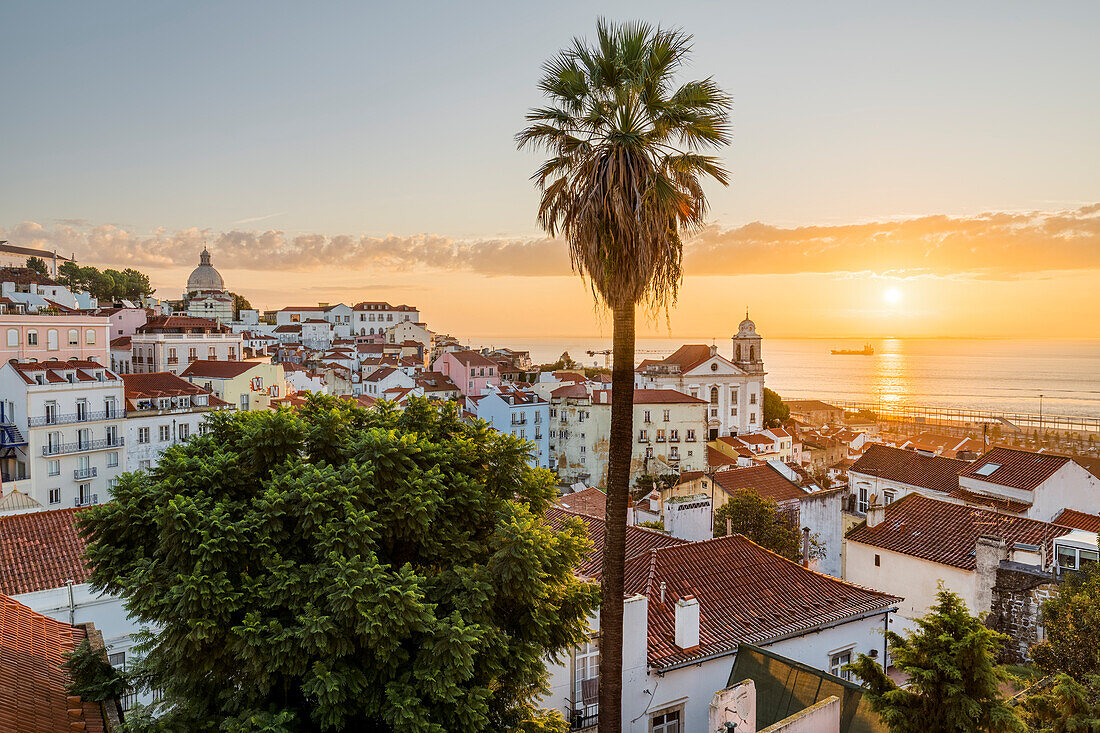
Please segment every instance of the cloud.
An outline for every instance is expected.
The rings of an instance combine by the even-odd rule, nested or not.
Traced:
[[[1069,210],[1045,212],[995,212],[966,217],[940,215],[847,225],[827,225],[786,228],[755,222],[734,228],[709,227],[685,245],[685,273],[696,276],[757,274],[864,273],[908,277],[922,275],[964,277],[987,280],[1011,280],[1059,270],[1100,270],[1100,203]],[[60,222],[50,229],[31,221],[0,232],[12,244],[76,254],[80,261],[99,266],[180,267],[196,264],[201,247],[208,245],[219,268],[264,271],[311,271],[324,269],[404,271],[422,269],[471,272],[491,276],[554,276],[570,273],[566,245],[556,240],[495,238],[462,241],[436,234],[379,237],[311,234],[288,236],[280,231],[235,230],[220,233],[195,228],[172,232],[163,229],[141,234],[116,225],[91,226],[78,222]]]

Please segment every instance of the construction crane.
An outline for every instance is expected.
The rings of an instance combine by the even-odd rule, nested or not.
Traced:
[[[603,350],[587,350],[585,353],[589,356],[604,355],[605,368],[610,368],[610,357],[613,352],[613,349],[605,349]],[[635,354],[667,354],[671,352],[671,349],[659,350],[635,349]]]

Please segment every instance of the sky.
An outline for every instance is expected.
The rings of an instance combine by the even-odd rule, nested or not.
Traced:
[[[608,335],[611,323],[569,267],[564,243],[545,239],[535,221],[538,197],[529,179],[540,157],[514,146],[528,108],[542,103],[536,88],[542,63],[576,36],[591,35],[597,16],[675,26],[694,35],[694,53],[684,78],[713,77],[733,98],[731,145],[719,153],[733,177],[728,187],[709,185],[710,222],[685,245],[685,277],[676,308],[639,322],[639,336],[727,336],[748,307],[761,332],[773,337],[1100,337],[1100,98],[1092,88],[1100,62],[1100,4],[1093,2],[920,3],[572,2],[550,3],[4,3],[0,25],[14,30],[0,47],[0,161],[0,240],[75,254],[83,264],[143,269],[162,298],[177,298],[205,243],[228,286],[261,308],[369,299],[416,304],[432,328],[465,337]]]

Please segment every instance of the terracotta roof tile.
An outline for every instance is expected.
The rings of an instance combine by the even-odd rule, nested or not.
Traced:
[[[960,472],[960,476],[1008,487],[1024,490],[1032,490],[1072,460],[1064,456],[1038,453],[1002,447],[996,447],[986,452],[970,464],[968,468]],[[988,474],[978,473],[991,463],[1000,466]]]
[[[181,376],[205,377],[223,379],[236,377],[259,365],[260,362],[197,360],[190,364],[181,374]]]
[[[792,482],[769,465],[760,465],[741,467],[715,473],[712,479],[730,495],[740,490],[754,490],[763,497],[779,502],[795,499],[799,499],[808,493]]]
[[[969,466],[968,462],[937,456],[928,456],[912,451],[876,444],[869,447],[864,453],[849,469],[849,473],[860,473],[914,486],[949,493],[958,489],[958,472]]]
[[[656,548],[645,555],[626,560],[626,594],[642,593],[648,597],[648,664],[661,668],[716,654],[734,652],[739,643],[764,643],[771,639],[825,625],[840,623],[853,616],[885,611],[902,599],[809,570],[756,544],[739,534],[706,541]],[[698,599],[700,610],[700,645],[686,650],[675,645],[675,610],[677,601],[689,595]],[[661,603],[661,584],[665,585],[665,603]]]
[[[6,595],[0,594],[0,729],[6,733],[38,733],[80,730],[101,733],[104,729],[101,706],[97,703],[85,702],[78,697],[70,697],[65,689],[69,682],[68,674],[61,666],[65,653],[70,651],[85,638],[85,631],[37,613]]]
[[[564,509],[574,512],[602,519],[605,519],[605,510],[606,494],[598,488],[592,487],[556,498],[556,503]]]
[[[593,547],[586,558],[577,570],[582,576],[594,578],[599,577],[602,563],[604,526],[604,519],[558,507],[552,507],[547,510],[546,520],[552,527],[559,529],[566,520],[573,517],[578,518],[586,525],[587,535]],[[688,542],[657,531],[637,526],[627,526],[626,533],[625,559],[644,555],[654,548],[685,544]]]
[[[635,389],[633,395],[633,404],[672,404],[677,403],[706,404],[705,400],[682,393],[676,390],[668,389]]]
[[[1055,537],[1065,534],[1069,530],[1055,524],[934,499],[915,493],[911,493],[885,507],[885,519],[874,528],[861,523],[848,533],[846,540],[856,542],[967,570],[975,569],[974,547],[979,536],[998,536],[1009,544],[1022,543],[1043,546]]]
[[[0,516],[0,594],[15,595],[62,587],[70,580],[79,584],[86,581],[88,574],[83,558],[85,543],[77,531],[74,520],[78,508],[61,509]]]
[[[1100,515],[1086,513],[1071,509],[1064,509],[1054,520],[1055,524],[1096,533],[1100,533]]]

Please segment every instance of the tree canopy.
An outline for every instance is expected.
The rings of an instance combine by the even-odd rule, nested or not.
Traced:
[[[888,630],[886,634],[894,666],[910,679],[907,687],[899,687],[875,660],[862,653],[849,667],[865,684],[865,695],[892,733],[926,733],[944,731],[963,733],[1025,733],[1024,723],[1003,697],[999,686],[1011,678],[994,660],[1007,637],[986,627],[980,620],[970,615],[961,597],[940,587],[935,605],[917,623],[918,628],[906,638]]]
[[[579,524],[555,532],[541,519],[555,494],[552,474],[528,466],[529,443],[462,420],[457,410],[414,398],[403,412],[384,402],[367,410],[333,397],[313,396],[300,410],[210,414],[209,432],[167,449],[154,469],[121,475],[111,503],[81,513],[95,587],[123,597],[135,619],[161,629],[149,643],[144,663],[148,682],[165,693],[159,730],[382,731],[528,731],[561,729],[561,716],[538,710],[531,701],[546,685],[545,660],[585,638],[586,616],[598,603],[598,587],[575,579],[572,570],[588,547]]]
[[[27,259],[26,264],[27,269],[31,270],[31,271],[41,275],[48,275],[49,273],[48,267],[45,261],[41,258],[33,256]]]
[[[798,527],[780,512],[777,501],[761,496],[757,491],[750,489],[738,490],[724,505],[715,510],[714,537],[725,536],[729,518],[731,533],[741,534],[761,546],[789,559],[797,561],[802,560],[802,538]],[[824,558],[825,549],[817,536],[811,536],[810,559]]]
[[[1100,675],[1100,564],[1091,563],[1079,573],[1069,572],[1057,595],[1046,600],[1042,606],[1043,625],[1046,633],[1045,639],[1031,648],[1030,653],[1035,666],[1049,674],[1066,673],[1079,680],[1088,675]]]
[[[64,262],[58,268],[58,281],[74,290],[85,290],[98,299],[111,302],[124,299],[137,300],[154,292],[147,275],[131,268],[120,271],[109,269],[101,271],[92,266],[82,267],[72,262]]]
[[[771,426],[774,421],[781,422],[788,419],[790,415],[790,409],[783,401],[781,397],[777,392],[765,387],[763,399],[763,413],[764,425]]]

